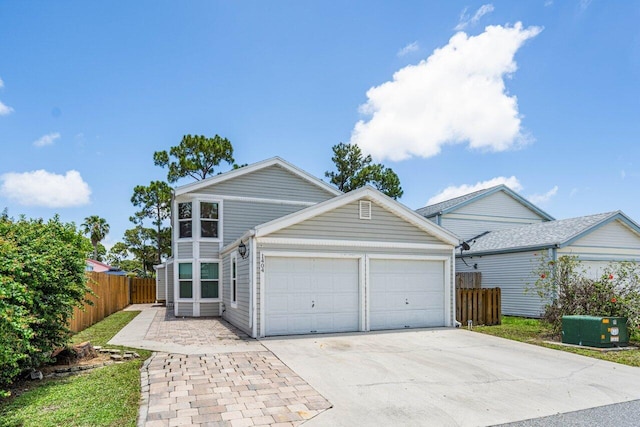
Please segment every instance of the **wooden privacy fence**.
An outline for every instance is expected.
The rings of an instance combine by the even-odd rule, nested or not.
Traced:
[[[154,303],[156,300],[156,286],[155,279],[151,278],[131,278],[131,303],[133,304]]]
[[[481,272],[459,272],[455,274],[456,284],[456,289],[462,288],[463,289],[476,289],[481,288],[481,283],[482,277]]]
[[[87,299],[93,301],[93,305],[85,304],[84,309],[74,308],[73,318],[69,325],[69,329],[74,332],[79,332],[94,324],[115,312],[121,310],[130,304],[130,297],[129,278],[125,276],[108,275],[104,273],[88,272],[88,285],[92,290],[95,295],[87,294]]]
[[[496,325],[501,324],[501,288],[484,288],[482,289],[456,289],[456,319],[461,322],[463,327],[467,325],[469,320],[473,321],[473,325]]]
[[[123,309],[131,304],[140,303],[155,303],[156,295],[155,279],[130,278],[126,276],[110,275],[105,273],[87,272],[88,284],[94,295],[87,294],[87,299],[93,302],[93,305],[84,304],[84,310],[75,307],[73,317],[69,324],[69,329],[74,332],[79,332],[96,323],[108,316]]]

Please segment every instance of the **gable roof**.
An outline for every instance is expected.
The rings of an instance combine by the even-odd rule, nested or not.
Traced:
[[[535,205],[527,200],[502,183],[501,185],[496,186],[470,193],[451,199],[417,209],[416,212],[428,218],[438,215],[449,213],[466,205],[495,193],[501,191],[508,195],[523,205],[536,213],[549,222],[555,219],[553,217]]]
[[[470,242],[471,249],[462,253],[469,255],[483,253],[493,253],[516,252],[527,250],[535,250],[555,247],[559,248],[567,246],[579,239],[601,227],[613,221],[619,221],[623,223],[636,234],[640,235],[640,226],[620,211],[616,211],[592,215],[545,222],[491,232]]]
[[[381,206],[422,230],[434,236],[445,243],[456,246],[459,242],[458,237],[451,232],[437,225],[403,205],[370,186],[366,186],[355,190],[277,219],[268,222],[255,227],[252,234],[257,237],[264,236],[299,223],[330,211],[360,199],[365,198],[375,202]]]
[[[267,168],[273,166],[279,166],[293,174],[324,190],[333,195],[339,195],[343,194],[341,191],[277,156],[272,158],[258,162],[214,176],[207,178],[203,180],[177,187],[174,192],[176,196],[195,191],[208,186],[213,185]]]

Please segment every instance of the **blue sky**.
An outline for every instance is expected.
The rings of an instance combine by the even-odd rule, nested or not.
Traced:
[[[0,204],[11,216],[50,217],[57,212],[63,220],[81,223],[87,215],[101,215],[112,225],[107,247],[120,240],[134,209],[130,202],[133,186],[166,177],[166,171],[153,165],[152,152],[178,144],[184,134],[220,135],[233,141],[237,163],[250,163],[278,155],[321,178],[331,167],[331,147],[340,142],[356,142],[399,175],[405,194],[401,201],[411,208],[494,183],[505,182],[558,219],[620,209],[640,222],[640,26],[640,3],[591,1],[464,2],[390,1],[310,2],[216,1],[54,2],[1,0],[0,5]]]

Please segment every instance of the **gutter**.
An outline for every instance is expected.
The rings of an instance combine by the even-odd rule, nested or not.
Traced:
[[[562,246],[556,243],[554,244],[541,245],[531,246],[522,246],[518,247],[501,249],[471,252],[465,252],[464,257],[480,256],[520,252],[540,250],[549,249],[554,249],[559,248]],[[461,255],[456,255],[457,258],[461,257]]]

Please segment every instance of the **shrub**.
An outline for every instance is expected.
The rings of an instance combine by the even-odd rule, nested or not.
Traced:
[[[0,218],[0,335],[0,392],[24,369],[38,366],[49,360],[52,350],[65,346],[71,334],[67,326],[75,306],[82,306],[87,290],[85,272],[85,256],[90,250],[90,242],[76,230],[75,224],[62,224],[57,216],[48,221],[20,219],[16,222],[5,215]]]
[[[560,256],[556,262],[543,257],[535,273],[538,278],[532,287],[544,301],[548,301],[542,320],[549,324],[556,335],[561,333],[563,315],[581,315],[626,317],[631,331],[636,330],[640,324],[640,267],[634,262],[614,262],[609,264],[599,278],[593,279],[587,277],[586,270],[577,257],[573,256]]]

